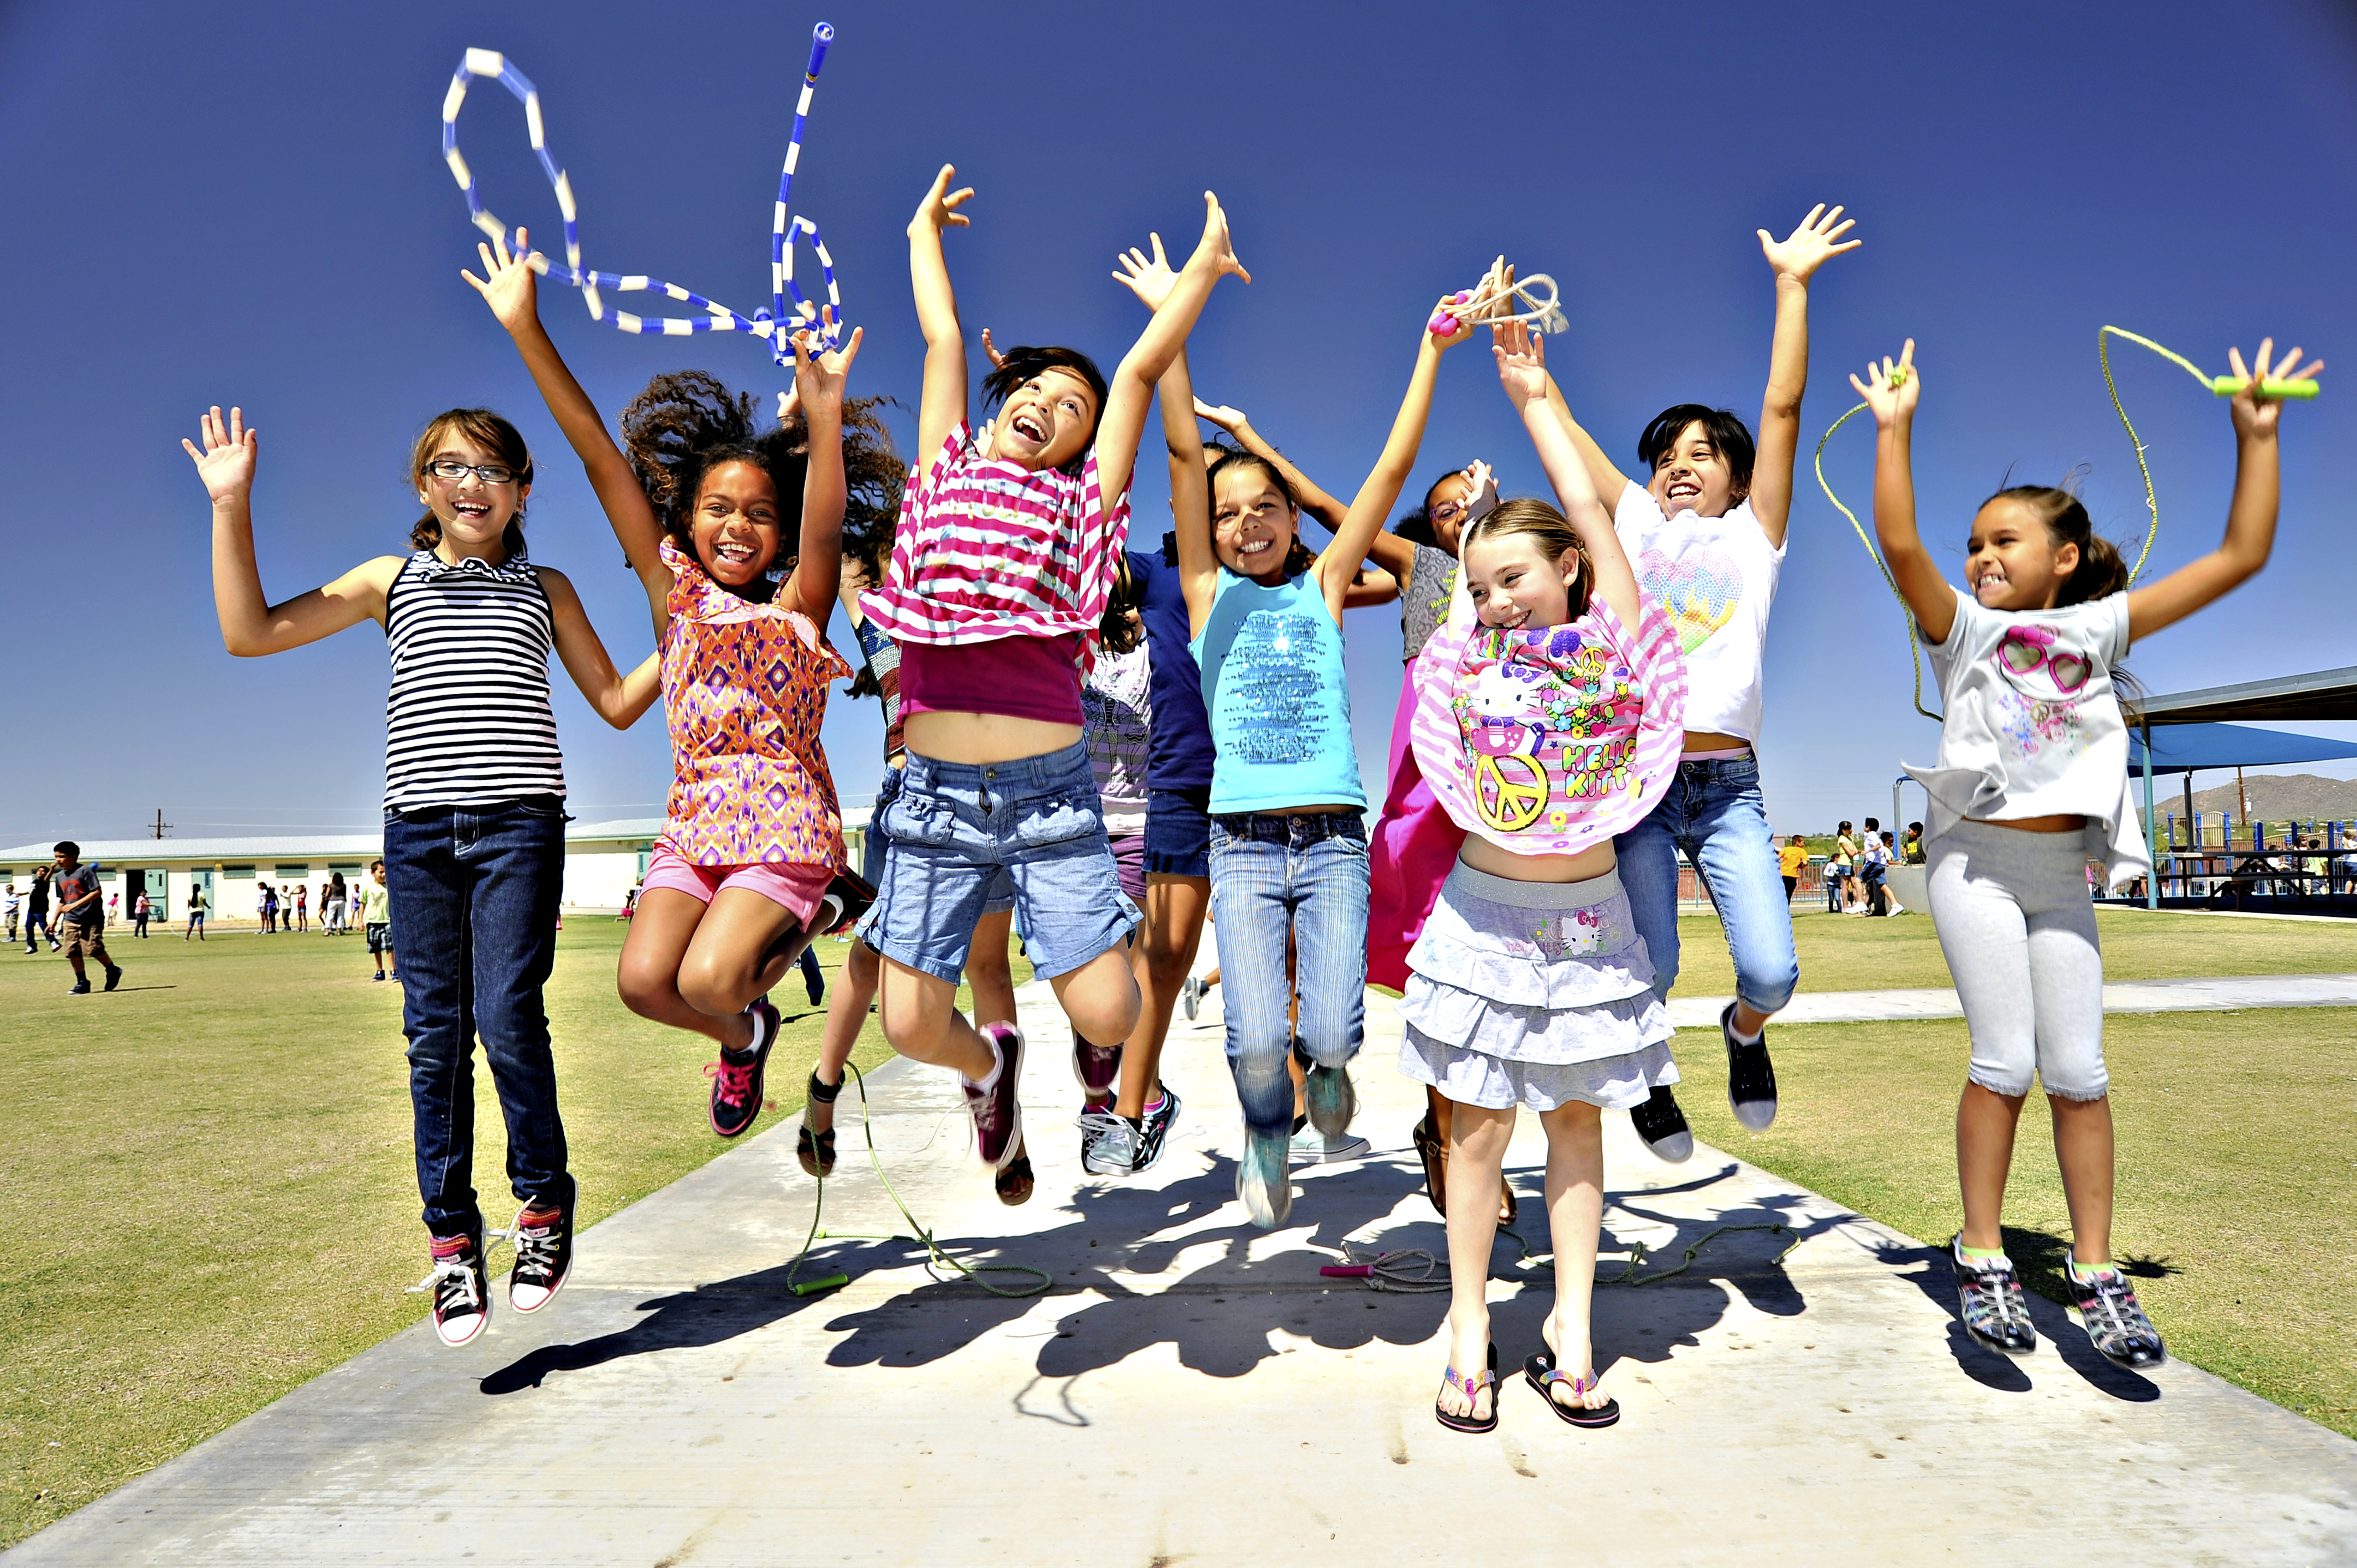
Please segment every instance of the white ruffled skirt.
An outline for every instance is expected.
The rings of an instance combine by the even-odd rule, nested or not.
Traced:
[[[1397,1007],[1404,1025],[1401,1071],[1458,1103],[1545,1112],[1574,1101],[1625,1110],[1645,1102],[1654,1086],[1676,1083],[1679,1076],[1666,1044],[1674,1031],[1652,985],[1653,972],[1616,873],[1571,884],[1521,882],[1492,876],[1459,863],[1452,871],[1409,958],[1410,980]]]

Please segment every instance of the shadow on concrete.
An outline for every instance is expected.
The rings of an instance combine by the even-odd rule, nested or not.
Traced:
[[[1985,1386],[2004,1392],[2028,1393],[2034,1385],[2027,1369],[2037,1366],[2045,1346],[2021,1359],[2006,1356],[1973,1341],[1958,1317],[1959,1305],[1952,1263],[1946,1248],[1882,1246],[1876,1248],[1876,1258],[1915,1286],[1950,1315],[1947,1340],[1961,1370]],[[2151,1402],[2162,1397],[2158,1387],[2138,1372],[2106,1360],[2061,1305],[2030,1287],[2023,1293],[2033,1325],[2064,1366],[2099,1391],[2126,1402]],[[2005,1229],[2007,1254],[2018,1262],[2038,1254],[2038,1243],[2045,1243],[2057,1260],[2068,1247],[2039,1233]],[[2023,1269],[2024,1284],[2034,1287],[2040,1283]],[[2061,1282],[2058,1262],[2051,1277]]]

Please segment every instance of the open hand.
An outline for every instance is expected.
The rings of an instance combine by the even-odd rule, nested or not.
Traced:
[[[257,433],[242,424],[242,409],[233,407],[225,424],[220,406],[215,405],[201,418],[200,426],[205,445],[202,451],[184,437],[182,445],[194,462],[211,500],[217,504],[248,499],[253,479],[258,448]]]
[[[996,349],[989,328],[985,327],[981,336],[983,348],[985,355],[994,369],[1002,368],[1005,362],[1006,356]]]
[[[1253,280],[1236,255],[1225,214],[1214,193],[1207,190],[1205,196],[1207,211],[1204,230],[1190,264],[1208,264],[1217,275],[1238,275],[1247,284]]]
[[[1829,209],[1820,202],[1784,241],[1777,242],[1766,229],[1756,231],[1765,256],[1779,278],[1804,284],[1826,259],[1861,245],[1862,241],[1855,239],[1837,243],[1856,221],[1841,218],[1844,209],[1837,205]]]
[[[794,333],[791,339],[795,360],[794,398],[806,416],[815,414],[840,417],[847,375],[863,338],[864,328],[856,328],[836,349],[813,353],[816,339],[814,328],[807,327]],[[834,324],[831,306],[822,311],[820,325],[830,328]]]
[[[1472,489],[1464,502],[1465,509],[1462,528],[1468,529],[1499,506],[1501,497],[1494,472],[1485,461],[1478,459],[1463,472]]]
[[[480,294],[502,327],[513,334],[536,319],[536,272],[546,270],[545,257],[528,250],[528,231],[521,226],[516,230],[517,252],[511,254],[503,235],[498,240],[496,250],[488,242],[477,245],[487,277],[480,279],[462,269],[462,277]]]
[[[1895,362],[1887,356],[1878,365],[1869,359],[1864,381],[1853,374],[1849,381],[1872,411],[1878,426],[1887,427],[1911,418],[1920,396],[1920,375],[1911,363],[1914,345],[1911,338],[1905,341],[1900,357]]]
[[[1518,408],[1545,399],[1548,379],[1544,358],[1543,338],[1521,320],[1508,320],[1491,327],[1494,357],[1503,389]],[[1470,328],[1460,327],[1460,335],[1469,334]]]
[[[937,173],[909,224],[911,237],[927,231],[937,234],[945,228],[968,226],[971,220],[958,209],[975,194],[972,187],[950,189],[950,182],[954,174],[954,166],[945,163]]]
[[[1194,399],[1194,411],[1198,417],[1210,423],[1225,434],[1233,435],[1248,425],[1248,419],[1243,411],[1230,406],[1211,405],[1199,396]]]
[[[1149,233],[1152,257],[1134,247],[1117,255],[1114,279],[1130,289],[1150,311],[1158,310],[1177,284],[1177,275],[1169,266],[1158,233]]]
[[[2259,397],[2256,388],[2264,380],[2309,381],[2325,367],[2320,360],[2300,365],[2302,351],[2298,346],[2288,350],[2271,371],[2272,338],[2266,338],[2258,347],[2255,363],[2247,367],[2238,349],[2230,349],[2230,365],[2233,374],[2244,381],[2244,387],[2231,399],[2231,417],[2238,435],[2265,435],[2274,432],[2284,404],[2283,399]]]

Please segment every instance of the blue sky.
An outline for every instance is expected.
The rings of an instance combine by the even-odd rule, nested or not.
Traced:
[[[1031,8],[1019,27],[991,7],[828,3],[828,6],[7,6],[0,18],[0,259],[14,313],[0,392],[0,467],[11,478],[0,548],[18,678],[0,688],[0,841],[133,833],[158,805],[182,834],[366,826],[381,790],[385,654],[372,629],[261,661],[224,654],[210,606],[206,502],[178,443],[206,403],[242,403],[263,436],[256,529],[266,589],[281,597],[403,543],[415,510],[403,467],[414,432],[443,406],[485,403],[514,416],[544,459],[530,521],[533,557],[568,570],[620,662],[651,647],[643,597],[504,337],[457,275],[475,238],[437,150],[439,102],[466,46],[507,50],[543,90],[552,144],[576,183],[592,265],[670,277],[746,310],[765,303],[769,209],[812,23],[838,27],[806,140],[796,204],[823,225],[866,343],[855,390],[914,398],[920,362],[901,231],[933,167],[950,160],[981,193],[950,257],[968,326],[1119,358],[1142,314],[1107,275],[1114,252],[1156,229],[1183,245],[1216,188],[1256,283],[1222,285],[1192,346],[1199,388],[1238,406],[1329,489],[1351,492],[1382,445],[1429,301],[1501,252],[1559,280],[1572,328],[1548,348],[1577,411],[1628,462],[1645,418],[1674,401],[1719,402],[1757,418],[1772,299],[1752,231],[1788,228],[1817,199],[1847,203],[1867,246],[1828,265],[1815,291],[1807,443],[1850,403],[1846,371],[1912,333],[1927,379],[1917,449],[1925,531],[1956,548],[1973,506],[2007,475],[2048,480],[2084,463],[2097,524],[2124,540],[2143,527],[2134,462],[2097,375],[2095,328],[2116,321],[2222,371],[2227,344],[2293,338],[2357,376],[2357,23],[2325,4],[2074,5],[1559,8],[1511,5]],[[1775,822],[1813,829],[1887,805],[1898,761],[1928,759],[1932,726],[1911,714],[1901,615],[1804,465],[1770,641],[1763,771]],[[2131,668],[2155,692],[2357,662],[2341,463],[2357,446],[2357,385],[2287,417],[2285,521],[2270,571],[2215,610],[2136,650]],[[2162,490],[2161,569],[2215,542],[2233,470],[2225,410],[2162,362],[2134,349],[2118,363]],[[593,397],[615,411],[654,372],[694,364],[766,397],[783,383],[750,338],[632,338],[591,323],[576,295],[551,291],[544,314]],[[657,813],[670,772],[659,716],[615,735],[558,675],[559,714],[576,815]],[[1450,356],[1419,473],[1489,456],[1513,494],[1544,485],[1483,354]],[[460,129],[493,210],[555,237],[554,214],[511,100],[481,84]],[[1377,779],[1399,668],[1396,611],[1357,612],[1347,628],[1362,759]],[[880,766],[875,706],[835,699],[825,736],[846,803],[863,802]],[[1872,438],[1854,423],[1827,458],[1846,499],[1866,500]],[[1168,513],[1159,462],[1141,464],[1136,532],[1158,538]]]

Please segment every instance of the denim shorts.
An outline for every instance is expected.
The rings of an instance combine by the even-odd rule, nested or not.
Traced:
[[[1145,843],[1145,871],[1147,875],[1162,875],[1198,878],[1209,878],[1211,820],[1208,809],[1210,788],[1184,789],[1149,789]]]
[[[954,985],[964,969],[974,927],[1003,881],[1011,882],[1016,913],[1036,975],[1048,979],[1075,971],[1121,942],[1140,920],[1139,909],[1120,889],[1086,747],[1079,743],[1057,752],[988,765],[942,763],[910,751],[894,797],[877,817],[889,838],[875,903],[856,932],[878,955]]]
[[[899,789],[901,770],[888,767],[878,788],[868,824],[863,832],[861,877],[875,888],[883,885],[885,860],[890,839],[883,825],[884,812]],[[1002,871],[985,902],[982,913],[986,916],[1006,913],[1013,909],[1016,901],[1013,879]]]

